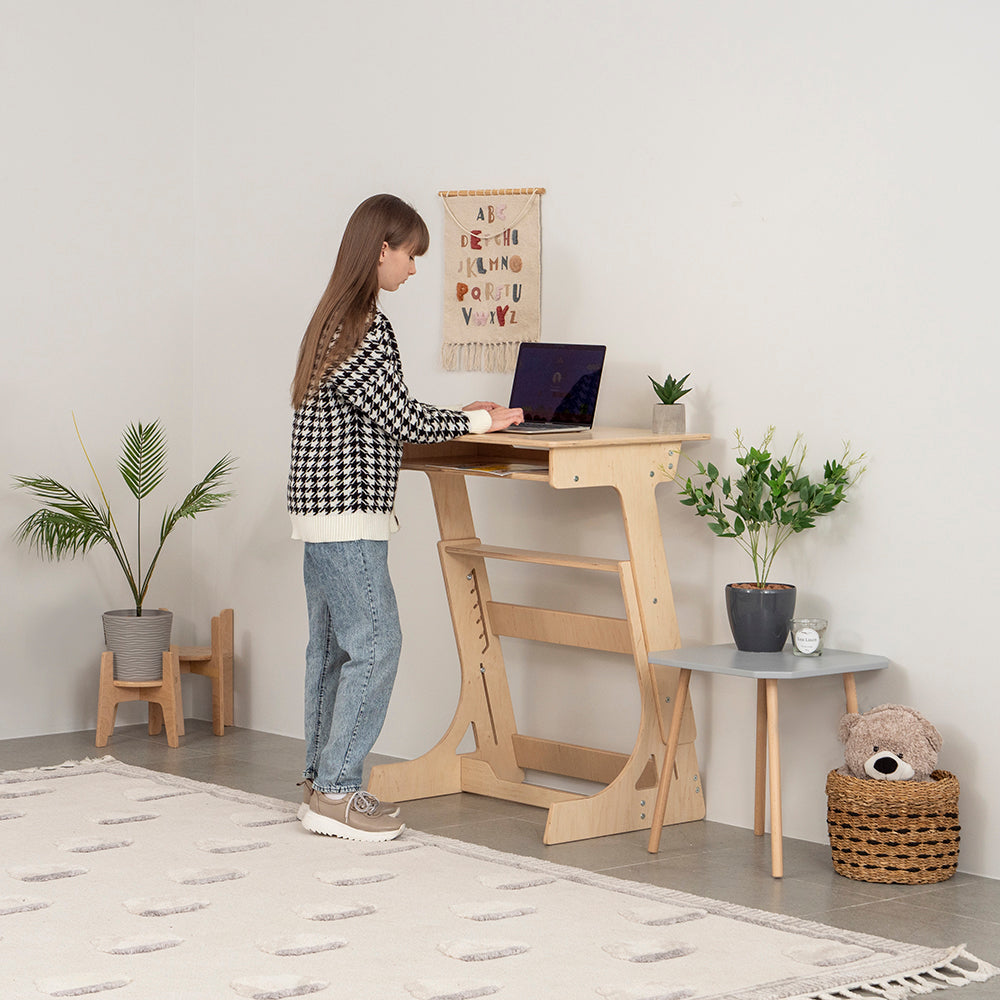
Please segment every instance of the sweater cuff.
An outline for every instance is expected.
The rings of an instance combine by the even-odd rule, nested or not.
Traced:
[[[481,434],[489,432],[492,425],[492,418],[487,410],[480,409],[476,410],[466,411],[466,415],[469,419],[470,427],[469,433],[474,434]]]

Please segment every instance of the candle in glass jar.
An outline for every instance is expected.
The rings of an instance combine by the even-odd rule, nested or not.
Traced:
[[[793,654],[801,656],[818,656],[822,654],[825,632],[829,623],[826,619],[812,618],[791,619],[790,626]]]

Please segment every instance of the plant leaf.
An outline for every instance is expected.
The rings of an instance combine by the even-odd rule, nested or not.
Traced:
[[[229,492],[220,492],[219,488],[235,466],[235,459],[227,454],[214,465],[198,484],[191,489],[180,505],[165,513],[161,526],[161,544],[182,518],[192,518],[203,512],[221,507],[230,500],[233,494]]]
[[[14,477],[16,488],[26,489],[43,505],[20,524],[15,535],[17,542],[27,544],[43,557],[57,560],[63,558],[83,554],[98,543],[112,541],[109,512],[73,490],[48,477]]]
[[[692,390],[683,388],[684,383],[690,375],[689,373],[678,381],[668,374],[662,383],[658,383],[652,376],[647,375],[653,386],[657,396],[663,404],[671,405]]]
[[[166,444],[161,423],[157,420],[150,424],[132,424],[123,431],[122,444],[122,453],[119,463],[119,471],[136,500],[143,500],[161,483],[166,471]]]
[[[694,508],[698,515],[709,519],[708,526],[716,537],[734,538],[753,561],[756,579],[763,584],[768,577],[775,554],[790,536],[814,526],[817,518],[833,511],[838,505],[847,501],[847,492],[867,469],[863,464],[865,453],[852,457],[848,443],[840,460],[828,460],[823,467],[823,480],[814,482],[802,471],[806,450],[801,434],[797,435],[787,454],[773,459],[771,445],[775,428],[771,426],[758,445],[748,445],[737,428],[735,462],[743,474],[734,480],[722,474],[712,463],[697,462],[699,480],[690,477],[685,483],[681,502]],[[734,516],[731,527],[727,512]],[[717,485],[721,493],[721,499],[716,492]]]

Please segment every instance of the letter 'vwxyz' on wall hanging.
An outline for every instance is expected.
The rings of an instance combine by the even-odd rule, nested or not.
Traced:
[[[545,188],[439,191],[444,207],[444,293],[442,362],[446,370],[513,371],[520,342],[540,339],[540,198]]]

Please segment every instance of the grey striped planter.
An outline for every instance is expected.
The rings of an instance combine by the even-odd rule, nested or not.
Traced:
[[[158,681],[162,678],[162,652],[169,650],[172,621],[172,612],[160,610],[145,610],[141,616],[137,617],[134,609],[106,611],[103,615],[103,621],[106,647],[114,653],[114,679],[127,682]]]

